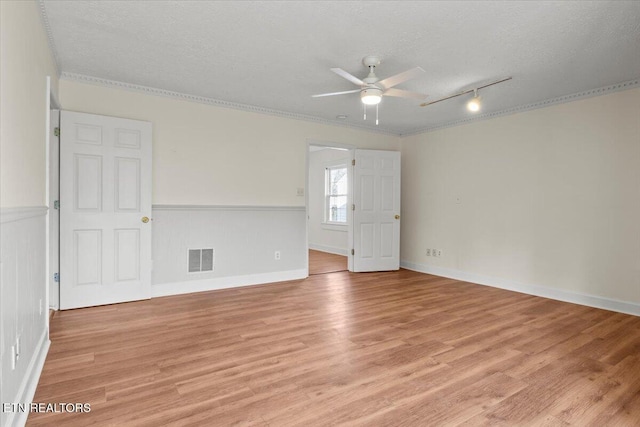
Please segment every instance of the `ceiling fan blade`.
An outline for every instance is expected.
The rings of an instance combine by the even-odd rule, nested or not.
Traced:
[[[331,68],[331,71],[348,80],[357,85],[362,86],[366,84],[361,80],[349,73],[339,68]]]
[[[360,89],[356,89],[354,90],[344,91],[338,92],[328,93],[312,95],[312,97],[316,98],[317,97],[322,97],[338,95],[353,93],[359,92],[362,90]]]
[[[409,91],[392,88],[385,90],[383,96],[388,96],[417,99],[420,100],[424,100],[429,95]]]
[[[387,78],[376,83],[384,87],[382,88],[388,89],[401,83],[419,76],[426,72],[420,67],[416,67],[406,71]]]

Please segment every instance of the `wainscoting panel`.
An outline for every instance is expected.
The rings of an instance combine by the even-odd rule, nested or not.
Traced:
[[[216,206],[154,205],[153,210],[153,257],[152,296],[161,296],[304,278],[308,273],[305,240],[305,207],[231,206]],[[189,250],[213,249],[213,271],[189,273]]]
[[[49,343],[46,316],[48,312],[47,300],[46,259],[47,254],[46,241],[46,207],[5,208],[0,211],[1,256],[0,293],[1,317],[0,324],[1,402],[10,403],[26,403],[32,400],[48,349]],[[1,426],[24,425],[28,412],[10,412],[2,413]]]

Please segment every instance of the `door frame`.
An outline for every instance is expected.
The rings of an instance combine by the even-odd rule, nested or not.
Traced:
[[[309,276],[309,258],[308,254],[309,242],[309,197],[310,149],[312,146],[329,148],[347,150],[350,161],[354,159],[356,146],[350,144],[346,144],[329,141],[310,139],[306,139],[305,167],[305,212],[306,218],[305,223],[306,227],[305,232],[305,243],[306,251],[305,256],[306,276]],[[347,246],[348,268],[349,272],[353,270],[353,259],[350,248],[352,245],[353,236],[352,219],[353,212],[348,208],[347,223]],[[353,191],[352,175],[353,177],[353,168],[351,164],[348,165],[349,175],[347,204],[349,207],[352,203]]]
[[[46,155],[45,164],[45,197],[47,209],[46,220],[46,246],[47,250],[46,263],[46,301],[45,305],[46,309],[59,310],[59,284],[54,281],[53,274],[59,272],[59,244],[52,247],[50,242],[55,241],[59,242],[59,216],[57,221],[52,221],[53,197],[59,196],[59,150],[60,146],[53,141],[51,124],[57,120],[59,127],[59,113],[61,106],[58,97],[51,87],[51,76],[46,76],[46,108],[45,131],[45,151]],[[47,329],[48,329],[50,316],[46,314]],[[57,118],[53,116],[54,110],[57,110]],[[52,177],[57,177],[57,180],[53,180]]]

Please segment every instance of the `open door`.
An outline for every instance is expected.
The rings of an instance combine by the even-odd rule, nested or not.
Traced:
[[[350,257],[350,270],[356,272],[399,270],[400,250],[400,189],[401,171],[400,152],[356,149],[354,154],[353,173],[352,237],[353,249]]]
[[[151,293],[151,177],[151,123],[89,114],[61,111],[60,119],[60,308],[67,309],[151,298]]]

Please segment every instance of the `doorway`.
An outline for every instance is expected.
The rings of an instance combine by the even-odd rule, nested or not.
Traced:
[[[307,227],[309,258],[308,266],[310,275],[327,273],[348,270],[349,230],[351,215],[349,208],[351,201],[351,163],[353,156],[353,147],[327,142],[313,142],[308,142],[307,159]]]
[[[307,157],[307,240],[309,250],[346,257],[348,272],[392,271],[399,269],[400,223],[400,195],[401,163],[400,152],[363,149],[328,143],[308,142]],[[309,259],[316,253],[309,253]]]

